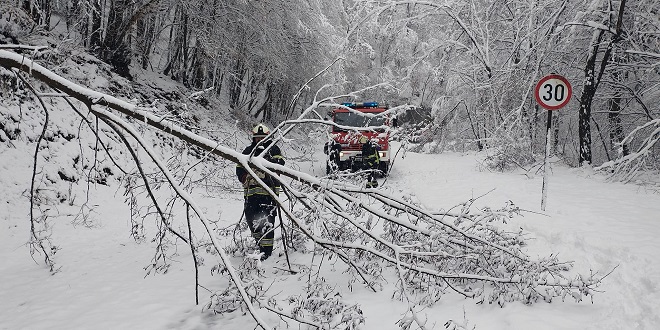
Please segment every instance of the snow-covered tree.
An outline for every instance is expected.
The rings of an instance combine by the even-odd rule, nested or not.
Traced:
[[[365,189],[359,183],[359,176],[340,181],[329,177],[318,178],[291,168],[267,162],[259,155],[243,155],[231,148],[179,126],[177,118],[158,114],[159,108],[139,106],[70,82],[23,55],[0,49],[0,66],[14,71],[2,73],[10,77],[15,75],[12,98],[22,98],[27,87],[38,101],[45,116],[44,124],[36,141],[34,174],[42,151],[40,144],[52,134],[49,128],[49,104],[42,101],[46,97],[71,99],[70,110],[96,135],[95,150],[104,150],[109,159],[118,159],[123,150],[128,150],[133,170],[129,172],[115,161],[114,165],[126,173],[128,191],[132,193],[142,191],[159,222],[157,251],[149,271],[167,271],[167,245],[178,242],[190,248],[196,269],[205,265],[202,260],[211,259],[211,271],[228,276],[230,284],[226,290],[217,293],[208,307],[220,312],[244,307],[261,327],[270,328],[261,315],[260,308],[300,322],[321,328],[339,326],[354,328],[364,321],[357,306],[349,307],[336,298],[331,298],[333,290],[318,283],[309,282],[306,296],[281,298],[265,289],[258,276],[258,270],[248,263],[238,267],[231,262],[228,250],[221,245],[222,233],[215,230],[204,211],[197,205],[190,191],[201,187],[184,185],[189,169],[182,168],[179,162],[165,162],[140,132],[147,129],[156,129],[206,153],[202,162],[212,156],[244,167],[277,201],[285,216],[282,225],[286,245],[299,251],[324,255],[341,260],[352,277],[351,282],[379,291],[385,281],[398,283],[393,296],[408,303],[409,309],[401,324],[404,328],[414,322],[425,327],[417,307],[433,305],[442,294],[454,292],[476,301],[503,305],[514,300],[529,304],[569,296],[578,301],[591,296],[604,275],[592,274],[572,278],[566,273],[570,265],[554,256],[536,259],[524,254],[524,233],[502,230],[496,225],[521,211],[512,203],[496,209],[473,209],[473,199],[446,212],[436,212],[426,209],[407,196],[397,196],[378,189]],[[44,183],[33,174],[30,194],[31,206],[32,237],[29,243],[35,253],[40,252],[53,272],[57,271],[53,246],[49,239],[48,211],[39,209],[35,185]],[[286,137],[297,125],[314,123],[331,124],[319,117],[317,109],[339,106],[331,100],[347,95],[337,95],[331,98],[316,99],[297,119],[283,122],[274,129],[271,138],[276,140]],[[259,177],[255,171],[281,176],[286,195],[276,195]],[[155,197],[163,185],[172,193],[167,202]],[[182,203],[185,214],[175,215],[172,205]],[[118,141],[117,146],[108,149],[109,140]],[[144,171],[145,166],[153,167],[152,175]],[[138,199],[132,197],[127,200],[132,206]],[[142,186],[129,178],[140,178]],[[341,311],[341,318],[329,317]],[[190,224],[199,220],[200,226]]]

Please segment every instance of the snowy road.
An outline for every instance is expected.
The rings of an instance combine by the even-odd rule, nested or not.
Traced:
[[[540,212],[541,175],[528,177],[522,173],[491,173],[480,166],[477,155],[441,154],[435,155],[409,153],[396,161],[390,177],[380,188],[398,195],[408,195],[431,210],[447,209],[468,199],[484,195],[476,200],[476,206],[503,207],[508,200],[527,211],[507,224],[515,229],[521,227],[529,233],[528,254],[533,257],[559,253],[561,260],[576,261],[571,273],[588,274],[591,269],[602,274],[617,268],[604,281],[593,302],[574,303],[571,299],[527,306],[520,303],[511,303],[502,308],[496,305],[478,305],[455,294],[445,295],[436,305],[421,312],[436,329],[444,329],[443,324],[451,319],[479,330],[631,329],[650,330],[660,329],[660,260],[660,195],[636,186],[605,182],[602,178],[588,171],[555,165],[550,179],[549,196],[546,212]],[[99,204],[94,213],[98,226],[91,228],[71,226],[71,218],[63,217],[53,222],[53,241],[62,249],[56,256],[62,271],[51,277],[42,265],[31,261],[26,244],[28,230],[26,198],[20,196],[26,184],[13,161],[2,165],[11,176],[2,176],[8,202],[0,204],[1,238],[0,249],[0,329],[170,329],[204,329],[214,327],[225,329],[242,329],[255,328],[252,318],[239,312],[223,315],[204,313],[193,303],[194,281],[188,250],[182,247],[180,260],[175,261],[167,275],[146,276],[143,268],[153,256],[153,247],[148,244],[136,244],[128,235],[130,224],[128,211],[117,187],[102,187],[90,197]],[[375,294],[358,284],[346,291],[342,264],[323,266],[328,280],[336,280],[345,300],[359,304],[367,321],[363,329],[397,329],[396,323],[405,313],[405,304],[392,299],[392,287]],[[237,192],[226,199],[205,195],[197,199],[212,218],[227,226],[236,222],[241,212],[241,195]],[[268,272],[267,278],[294,290],[304,284],[306,279]],[[202,283],[223,288],[225,279],[211,276],[206,269],[202,275]],[[311,164],[296,164],[304,170],[319,175],[324,169],[322,162]],[[10,149],[13,158],[29,164],[29,154]],[[209,292],[202,291],[202,305],[209,301]],[[269,323],[278,324],[278,317],[269,317]],[[307,256],[295,255],[303,263]]]
[[[543,256],[558,252],[561,259],[576,261],[573,271],[587,274],[591,271],[606,273],[617,267],[600,288],[605,292],[596,295],[593,306],[590,302],[574,303],[568,299],[565,303],[541,304],[530,307],[515,305],[491,312],[470,303],[465,303],[468,319],[482,329],[530,329],[530,321],[535,329],[660,329],[660,262],[660,195],[637,186],[605,182],[602,177],[583,169],[571,169],[561,165],[554,165],[552,174],[549,178],[549,192],[546,212],[540,212],[542,173],[530,178],[521,171],[514,173],[492,173],[481,166],[477,156],[453,154],[432,155],[408,153],[405,158],[397,160],[392,172],[392,185],[406,188],[429,209],[445,209],[471,198],[487,194],[477,200],[476,205],[499,208],[509,199],[523,209],[539,213],[523,212],[524,217],[515,218],[510,224],[527,230],[533,239],[529,247],[529,254]],[[493,324],[492,319],[501,319]]]

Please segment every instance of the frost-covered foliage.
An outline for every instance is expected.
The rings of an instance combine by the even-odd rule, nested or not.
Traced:
[[[123,186],[126,201],[131,210],[132,235],[137,242],[155,241],[159,245],[149,270],[167,272],[170,256],[177,252],[170,247],[183,235],[170,228],[171,214],[167,210],[145,202],[144,197],[154,201],[158,196],[151,194],[150,189],[159,190],[164,178],[136,148],[134,154],[128,151],[135,146],[119,133],[89,112],[85,104],[76,100],[63,98],[61,94],[38,81],[28,79],[23,73],[0,68],[0,96],[3,100],[0,110],[0,151],[7,156],[24,149],[33,150],[38,146],[34,159],[24,164],[26,170],[34,168],[34,187],[26,190],[25,194],[32,202],[31,218],[34,222],[34,243],[46,242],[52,230],[48,222],[60,214],[59,205],[77,206],[72,219],[73,224],[94,227],[100,222],[96,211],[97,204],[89,200],[89,194],[84,192],[94,185]],[[177,87],[164,80],[158,86],[150,79],[134,84],[111,73],[108,66],[89,55],[63,48],[51,49],[40,48],[29,53],[43,65],[55,67],[54,71],[76,82],[100,91],[120,96],[162,118],[192,129],[201,129],[201,125],[194,113],[210,111],[216,103],[202,102],[200,97],[188,99]],[[154,141],[151,147],[164,155],[184,187],[189,187],[202,180],[216,187],[226,186],[227,171],[220,161],[217,167],[208,166],[198,171],[192,166],[208,156],[197,148],[183,143],[132,120],[140,133]],[[226,132],[218,130],[209,134],[235,145],[230,136],[237,134],[230,129]],[[49,263],[56,261],[51,256],[57,252],[57,245],[40,250]],[[30,183],[30,175],[13,177],[18,184]],[[147,233],[144,228],[153,224],[157,227],[157,233]],[[143,175],[151,180],[150,184],[143,184]],[[164,232],[171,232],[174,236],[163,235]],[[165,204],[177,202],[175,198]]]
[[[282,180],[285,195],[292,208],[282,208],[285,232],[289,232],[286,243],[300,252],[308,251],[346,265],[349,286],[362,285],[374,291],[381,290],[385,283],[399,283],[391,296],[409,303],[409,312],[415,314],[416,306],[432,306],[445,294],[454,292],[474,300],[478,303],[486,302],[501,305],[514,301],[530,304],[539,301],[551,301],[557,297],[571,297],[577,301],[592,295],[602,276],[594,274],[569,278],[566,272],[570,266],[553,255],[545,258],[533,259],[523,253],[524,232],[504,229],[506,219],[518,215],[520,210],[512,203],[496,209],[473,209],[472,200],[446,212],[435,212],[425,209],[408,196],[393,195],[381,190],[361,188],[365,173],[340,173],[331,178],[319,179],[289,168],[279,168],[281,174],[296,180]],[[97,114],[110,129],[104,135],[118,146],[114,151],[105,152],[110,157],[115,156],[134,166],[126,176],[127,200],[133,211],[134,225],[131,231],[139,241],[145,237],[141,223],[134,219],[154,215],[158,228],[153,241],[157,243],[153,261],[144,270],[167,273],[169,258],[176,256],[176,242],[185,242],[191,249],[196,269],[209,263],[204,261],[209,256],[222,258],[222,264],[214,263],[213,272],[232,278],[226,288],[217,293],[208,308],[224,313],[239,310],[249,311],[259,323],[263,322],[254,312],[255,305],[303,323],[341,325],[352,329],[365,322],[357,305],[342,301],[336,288],[319,285],[324,281],[313,274],[313,267],[299,268],[309,276],[305,293],[290,295],[285,304],[278,300],[263,282],[259,262],[248,254],[240,267],[234,268],[225,250],[218,245],[218,232],[229,238],[229,230],[241,230],[241,226],[213,231],[205,217],[180,187],[187,183],[192,190],[196,185],[188,173],[195,165],[192,160],[196,153],[188,152],[188,157],[181,157],[183,151],[196,150],[182,146],[183,141],[166,139],[157,134],[147,134],[150,126],[162,122],[182,121],[180,117],[143,112],[145,108],[113,100],[112,106],[136,117],[138,113],[151,120],[127,122],[107,113],[103,106],[95,105],[89,116]],[[207,232],[194,234],[189,223],[186,227],[173,225],[173,207],[177,203],[182,203],[204,222]],[[177,134],[187,133],[187,140],[210,153],[221,148],[217,154],[232,160],[236,152],[199,138],[191,139],[194,134],[178,126],[168,126],[168,130]],[[119,154],[118,141],[122,141],[131,136],[150,157],[138,158],[132,151],[130,156]],[[107,141],[93,136],[87,143],[100,153],[99,141]],[[245,251],[238,239],[235,248],[227,250],[239,255]],[[260,170],[269,171],[260,163],[249,162],[243,166],[257,166]],[[160,161],[158,154],[175,155],[167,162]],[[289,123],[284,123],[275,129],[287,133]],[[139,135],[152,136],[151,146]],[[186,221],[191,222],[191,215],[186,211]],[[156,199],[153,195],[155,190],[162,198]],[[415,322],[421,322],[419,316],[414,316]]]
[[[217,292],[207,307],[219,313],[252,311],[255,304],[301,323],[353,329],[365,322],[358,305],[344,301],[338,288],[326,285],[321,277],[313,276],[312,267],[299,267],[309,277],[303,292],[277,300],[264,283],[259,261],[247,255],[236,270],[226,254],[243,257],[247,252],[245,239],[234,234],[245,229],[240,226],[214,230],[195,233],[190,225],[191,218],[205,218],[197,208],[188,214],[194,203],[184,192],[201,187],[208,193],[227,193],[236,155],[236,136],[231,130],[208,134],[220,143],[211,144],[194,132],[207,132],[191,107],[210,117],[212,98],[189,98],[177,87],[134,83],[111,74],[107,67],[91,56],[82,54],[62,58],[56,51],[35,56],[45,66],[54,65],[54,73],[105,94],[83,95],[73,101],[33,79],[27,79],[26,74],[45,73],[45,68],[13,72],[3,69],[3,93],[7,93],[8,105],[2,107],[3,152],[15,147],[14,143],[37,144],[36,161],[39,176],[32,181],[50,188],[57,184],[122,184],[131,213],[131,235],[139,242],[150,240],[156,243],[154,258],[145,268],[146,273],[168,271],[170,259],[177,256],[177,243],[184,243],[192,251],[195,269],[211,264],[213,273],[229,277],[226,288]],[[568,264],[553,256],[536,260],[524,254],[524,232],[503,230],[505,219],[518,215],[519,210],[512,202],[498,209],[473,209],[471,200],[449,212],[435,212],[424,208],[409,197],[362,187],[364,173],[345,173],[320,179],[290,168],[279,168],[283,177],[294,179],[283,181],[287,197],[292,208],[282,208],[286,221],[283,228],[288,234],[286,244],[299,253],[311,253],[345,264],[349,287],[363,285],[374,291],[382,290],[386,282],[398,283],[392,297],[409,302],[411,314],[415,314],[415,306],[433,306],[444,294],[455,293],[483,302],[500,304],[517,301],[528,304],[560,297],[571,297],[578,301],[592,294],[601,279],[596,274],[568,279]],[[37,195],[33,209],[66,201],[81,206],[78,218],[81,224],[94,225],[93,204],[68,196],[62,200],[58,195],[59,189],[30,189]],[[36,239],[47,240],[49,209],[30,217],[38,224]],[[132,118],[125,120],[111,113],[105,98],[116,96],[129,100],[113,108]],[[194,147],[152,128],[162,123],[168,124],[166,133],[186,133]],[[225,249],[217,243],[217,237],[232,238],[235,245]],[[53,164],[72,164],[61,169],[53,169],[47,165],[55,157],[64,157]],[[145,219],[153,219],[157,229],[149,234]],[[252,161],[244,165],[267,170],[262,164]],[[185,215],[175,212],[175,205],[185,205]],[[69,82],[69,94],[83,89]],[[204,169],[194,170],[200,162],[211,163]],[[222,258],[222,263],[204,261],[209,257]],[[36,87],[36,93],[29,92],[26,80]],[[284,123],[278,127],[282,131],[293,124]],[[44,111],[54,115],[46,123]],[[224,147],[225,153],[214,153]]]
[[[486,1],[441,3],[430,1],[392,1],[357,1],[348,13],[355,23],[348,50],[347,75],[353,84],[393,83],[398,90],[373,96],[394,103],[407,103],[434,110],[435,127],[432,138],[425,138],[415,150],[430,152],[478,149],[488,146],[500,154],[493,160],[495,168],[518,167],[511,160],[523,165],[544,152],[545,140],[545,112],[534,101],[533,87],[540,78],[551,73],[564,75],[573,84],[573,99],[564,110],[555,112],[556,120],[558,156],[569,164],[576,164],[578,153],[577,109],[585,86],[596,86],[591,118],[585,122],[591,123],[589,145],[593,150],[593,164],[600,164],[616,154],[617,145],[625,135],[644,123],[658,117],[658,101],[657,84],[660,79],[656,64],[660,48],[658,17],[648,10],[654,1],[624,2],[570,2],[560,6],[551,1],[539,2],[513,1],[505,4]],[[448,122],[442,123],[455,106],[463,101],[466,107],[459,116],[450,116]],[[586,55],[596,48],[594,67],[586,71]],[[594,46],[587,42],[594,34],[602,36]],[[620,4],[624,4],[621,22],[616,19]],[[594,78],[587,84],[581,84],[588,77]],[[614,36],[618,25],[623,30]]]
[[[0,44],[19,44],[21,40],[25,40],[29,38],[30,34],[35,32],[35,28],[40,31],[38,27],[25,11],[18,8],[12,3],[8,3],[4,0],[0,2]]]
[[[339,327],[352,330],[359,329],[359,326],[365,322],[361,309],[357,304],[350,305],[343,301],[341,293],[324,282],[322,278],[319,278],[314,281],[309,283],[309,287],[306,294],[289,296],[286,300],[291,309],[291,314],[298,318],[305,319],[309,319],[321,324],[328,324],[328,328],[335,328]]]
[[[520,210],[512,202],[499,209],[472,209],[472,200],[448,212],[429,212],[406,198],[401,199],[379,192],[339,191],[333,186],[311,189],[297,186],[288,188],[294,190],[293,196],[305,196],[294,218],[312,241],[328,249],[349,265],[355,281],[376,290],[382,288],[382,281],[387,281],[392,271],[399,274],[399,286],[392,296],[415,305],[431,306],[449,292],[456,292],[479,302],[495,303],[502,306],[509,302],[518,301],[529,304],[539,301],[549,302],[558,297],[572,296],[576,301],[592,295],[600,280],[596,274],[570,279],[564,276],[570,265],[554,256],[534,260],[524,254],[523,249],[526,241],[524,232],[506,230],[501,226],[511,217],[518,216]]]
[[[643,125],[636,128],[619,144],[619,157],[615,160],[607,162],[595,169],[608,172],[611,179],[627,182],[633,181],[651,173],[660,171],[660,165],[658,165],[658,155],[660,155],[660,145],[658,142],[660,139],[660,119],[656,119],[648,122]],[[623,154],[623,145],[630,145],[635,148],[633,152],[629,154]],[[641,178],[642,182],[654,184],[660,184],[657,180],[646,178]]]
[[[507,142],[503,142],[498,139],[491,140],[495,146],[491,148],[486,148],[485,153],[484,164],[488,169],[501,172],[509,171],[517,169],[526,169],[529,165],[533,165],[537,160],[536,155],[530,153],[528,141],[523,138],[517,140],[509,138],[504,138]]]
[[[265,274],[265,269],[261,264],[258,253],[252,254],[248,253],[241,264],[237,268],[240,278],[244,284],[245,289],[258,305],[284,317],[320,328],[360,329],[360,325],[365,323],[359,304],[350,304],[344,301],[340,290],[326,283],[323,277],[318,276],[305,282],[303,293],[283,295],[273,293],[265,282],[270,281]],[[230,282],[226,289],[215,293],[211,296],[211,301],[206,304],[204,308],[211,310],[215,313],[229,313],[239,310],[245,312],[247,308],[235,284]],[[228,269],[222,265],[217,265],[212,268],[212,274],[226,275]],[[304,271],[311,272],[311,268]]]

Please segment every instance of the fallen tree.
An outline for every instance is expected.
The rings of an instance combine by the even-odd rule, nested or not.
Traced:
[[[446,292],[455,292],[478,302],[496,303],[502,306],[511,301],[521,301],[527,304],[567,297],[580,301],[592,296],[604,276],[596,274],[569,276],[570,263],[560,261],[555,255],[535,260],[524,253],[524,233],[503,231],[497,224],[519,213],[519,209],[512,203],[498,209],[475,209],[471,200],[446,212],[432,212],[418,205],[405,196],[399,197],[377,189],[364,189],[357,176],[319,178],[287,167],[267,162],[259,155],[246,155],[183,128],[164,117],[110,95],[91,90],[73,83],[43,67],[25,56],[0,49],[0,66],[12,70],[17,76],[24,72],[53,89],[51,96],[75,99],[84,104],[87,112],[102,121],[118,134],[138,163],[129,140],[135,141],[157,167],[166,183],[192,213],[186,215],[188,234],[178,233],[173,225],[163,215],[164,234],[173,235],[189,246],[196,260],[201,242],[195,241],[190,222],[194,217],[202,223],[212,247],[208,253],[218,256],[219,261],[214,270],[229,277],[232,284],[223,292],[217,293],[208,307],[220,312],[246,308],[261,328],[271,328],[260,315],[259,308],[302,323],[320,328],[332,327],[342,324],[347,328],[353,328],[362,321],[359,311],[329,298],[325,286],[308,283],[309,294],[305,297],[289,298],[287,303],[301,308],[287,307],[268,296],[255,273],[258,269],[251,266],[235,267],[220,243],[221,237],[212,230],[207,217],[157,154],[137,131],[135,125],[145,125],[167,133],[212,155],[243,166],[278,202],[287,222],[282,224],[287,240],[284,244],[303,252],[309,243],[314,247],[310,252],[320,251],[343,261],[356,281],[377,292],[390,275],[397,286],[395,297],[409,303],[408,312],[398,325],[405,329],[413,323],[424,330],[425,324],[415,307],[432,305]],[[337,107],[332,98],[316,99],[297,119],[281,123],[272,132],[269,138],[276,140],[283,138],[296,126],[311,123],[333,125],[319,116],[316,110],[325,107]],[[286,177],[282,182],[286,195],[276,195],[259,177],[255,171]],[[46,220],[32,217],[34,238],[30,243],[45,254],[47,264],[53,262],[39,235],[39,225],[47,227]],[[150,187],[150,177],[139,171],[146,187]],[[339,320],[325,317],[334,312],[344,313]],[[134,124],[122,119],[115,111],[136,120]],[[159,202],[147,188],[151,201],[158,207]],[[88,115],[70,106],[85,120]],[[32,89],[38,98],[44,95]],[[310,305],[312,297],[318,302]]]

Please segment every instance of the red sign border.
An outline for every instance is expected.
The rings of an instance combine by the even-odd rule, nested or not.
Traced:
[[[548,110],[557,110],[567,105],[570,100],[572,96],[572,87],[568,80],[564,77],[560,75],[555,74],[551,74],[544,77],[536,84],[534,94],[536,100],[539,105]],[[560,104],[555,106],[548,106],[544,104],[541,100],[539,93],[541,87],[546,81],[552,79],[556,79],[560,80],[567,86],[568,90],[568,95],[566,99]]]

